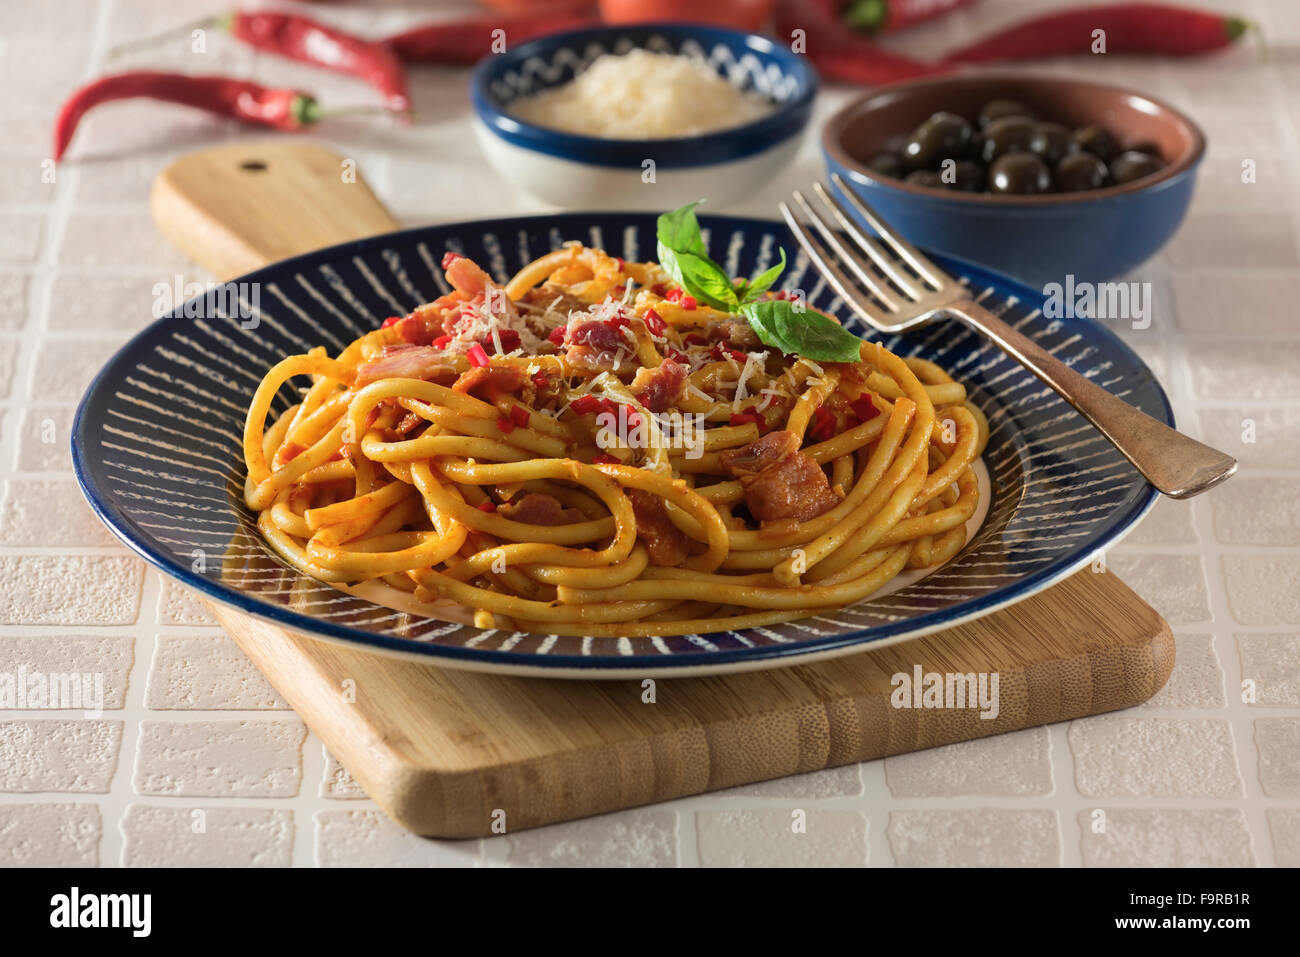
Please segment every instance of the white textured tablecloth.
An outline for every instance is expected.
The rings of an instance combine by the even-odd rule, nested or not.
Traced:
[[[0,5],[0,671],[102,672],[107,706],[101,718],[37,709],[0,711],[0,864],[167,865],[805,864],[1300,865],[1300,315],[1300,194],[1294,161],[1300,147],[1300,5],[1291,0],[1198,0],[1260,21],[1273,49],[1265,62],[1248,46],[1206,60],[1174,62],[1095,57],[1044,67],[1128,83],[1190,110],[1211,139],[1193,209],[1173,243],[1130,278],[1154,284],[1155,320],[1148,331],[1119,330],[1160,375],[1184,429],[1240,457],[1242,470],[1229,484],[1189,503],[1162,502],[1110,558],[1110,565],[1173,624],[1178,660],[1169,684],[1149,704],[1127,711],[481,841],[440,842],[414,838],[386,820],[191,597],[128,554],[92,516],[71,476],[67,449],[72,408],[92,375],[128,334],[149,322],[155,282],[204,277],[154,232],[145,203],[152,176],[177,153],[252,134],[187,110],[141,101],[90,114],[54,184],[43,180],[53,111],[69,90],[106,69],[109,46],[230,5],[228,0],[53,0]],[[423,68],[415,76],[419,124],[409,129],[361,118],[324,127],[318,137],[357,162],[384,202],[411,225],[536,210],[487,169],[469,133],[466,70]],[[363,85],[253,53],[214,32],[203,55],[180,45],[122,61],[301,85],[339,103],[370,100]],[[990,0],[906,38],[907,47],[942,46],[1052,4]],[[776,200],[822,172],[812,131],[794,169],[736,212],[772,216]],[[327,5],[316,12],[377,33],[410,19],[397,4],[370,11]],[[829,89],[817,105],[823,119],[850,91]],[[791,833],[793,808],[807,811],[807,834]],[[1242,183],[1243,161],[1255,161],[1258,182]],[[1106,814],[1104,835],[1090,827],[1097,808]],[[196,808],[206,814],[203,834],[192,827]]]

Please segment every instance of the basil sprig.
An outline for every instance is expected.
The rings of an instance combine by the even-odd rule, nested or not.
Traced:
[[[694,211],[697,202],[660,216],[657,223],[658,257],[661,266],[677,283],[698,300],[719,310],[735,312],[741,304],[740,292],[722,267],[709,258]]]
[[[861,339],[819,312],[796,308],[796,304],[788,300],[770,300],[745,304],[740,309],[761,341],[788,354],[796,354],[819,362],[856,362],[860,360]]]
[[[659,216],[657,224],[657,248],[660,265],[678,284],[699,301],[716,309],[745,316],[762,343],[788,354],[797,354],[816,361],[855,362],[859,360],[861,340],[826,316],[805,308],[802,302],[759,299],[773,285],[787,265],[784,250],[780,249],[780,262],[749,280],[736,284],[721,266],[709,258],[694,211],[697,202]]]

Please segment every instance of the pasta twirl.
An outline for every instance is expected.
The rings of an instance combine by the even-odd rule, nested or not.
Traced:
[[[542,257],[500,285],[469,260],[449,253],[443,263],[452,292],[359,338],[332,359],[321,349],[284,359],[268,372],[250,403],[244,436],[246,499],[268,544],[304,574],[340,584],[378,579],[423,601],[454,601],[472,608],[479,625],[551,633],[605,636],[699,633],[774,623],[857,602],[908,568],[938,565],[959,552],[980,495],[972,466],[987,440],[987,424],[962,387],[936,365],[863,342],[858,362],[815,362],[765,345],[746,318],[700,304],[655,263],[628,262],[572,243]],[[282,412],[271,412],[282,386],[303,380],[298,401]]]

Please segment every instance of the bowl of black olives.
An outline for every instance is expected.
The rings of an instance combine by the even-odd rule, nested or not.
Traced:
[[[1102,281],[1128,271],[1153,255],[1178,228],[1189,203],[1206,139],[1195,123],[1174,108],[1133,90],[1064,77],[1023,74],[970,73],[917,80],[884,87],[849,103],[826,123],[822,144],[828,166],[892,225],[918,245],[1007,274],[1037,288],[1072,274],[1076,281]]]

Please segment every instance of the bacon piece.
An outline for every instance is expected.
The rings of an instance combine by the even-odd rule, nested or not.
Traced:
[[[457,379],[453,386],[453,390],[465,393],[472,393],[477,389],[483,388],[503,393],[513,393],[521,390],[526,381],[525,371],[518,366],[488,365],[471,368]]]
[[[752,328],[747,319],[730,319],[714,324],[708,331],[709,340],[714,342],[723,341],[736,348],[747,350],[756,350],[762,346],[762,342]]]
[[[585,346],[571,346],[565,354],[565,362],[570,368],[591,374],[614,371],[614,360],[617,354],[611,351],[605,352],[599,352]],[[632,372],[633,366],[628,363],[622,363],[622,369],[628,372]]]
[[[570,326],[567,338],[568,343],[573,346],[586,346],[599,352],[612,352],[624,345],[627,341],[620,330],[614,323],[598,320],[576,322]]]
[[[403,345],[389,345],[384,347],[378,358],[362,363],[358,367],[354,384],[358,388],[378,380],[389,378],[412,378],[432,381],[442,378],[455,378],[455,369],[440,350],[429,346]]]
[[[691,539],[674,524],[668,516],[661,497],[645,490],[630,488],[625,490],[633,506],[638,536],[646,545],[649,555],[650,563],[657,566],[670,567],[681,565],[689,555]]]
[[[540,314],[548,310],[554,302],[554,311],[566,316],[571,312],[587,312],[590,308],[590,304],[557,286],[547,284],[527,290],[517,304],[527,312]]]
[[[799,451],[800,439],[793,433],[783,430],[771,433],[740,449],[722,453],[721,463],[743,486],[747,505],[752,516],[763,523],[787,519],[806,522],[839,505],[840,498],[830,487],[827,477],[815,460]]]
[[[480,345],[490,354],[507,354],[520,348],[521,342],[521,336],[518,331],[508,328],[498,329],[495,339],[492,335],[485,336],[478,340]],[[498,339],[500,343],[500,350],[496,349]]]
[[[453,259],[446,257],[444,263],[446,277],[452,287],[470,299],[483,295],[492,282],[491,277],[480,267],[468,258],[460,257]]]
[[[786,430],[773,432],[741,448],[723,452],[720,458],[721,464],[732,472],[734,477],[740,472],[755,474],[770,466],[775,464],[792,452],[797,452],[800,446],[799,437]]]
[[[666,359],[656,368],[643,368],[638,371],[631,384],[632,392],[645,408],[653,412],[663,412],[675,406],[682,396],[685,390],[687,371],[684,367],[671,359]]]
[[[394,426],[393,431],[396,435],[404,437],[415,428],[422,424],[425,420],[415,413],[408,411],[404,417]]]
[[[508,519],[522,523],[549,526],[569,524],[586,521],[586,515],[576,508],[566,508],[553,496],[541,493],[528,493],[516,502],[499,504],[495,513]]]

